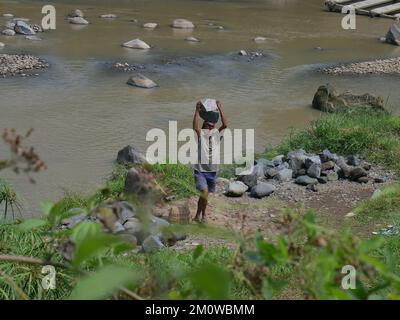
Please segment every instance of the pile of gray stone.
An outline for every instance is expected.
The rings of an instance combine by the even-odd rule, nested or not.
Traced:
[[[138,247],[141,252],[154,252],[176,243],[176,241],[183,240],[186,236],[179,235],[169,230],[170,224],[168,221],[150,214],[142,212],[133,205],[125,201],[117,201],[103,205],[95,209],[89,214],[82,212],[75,215],[62,221],[59,227],[61,229],[71,229],[83,221],[90,221],[98,223],[102,225],[105,231],[121,236],[126,241]],[[69,213],[80,210],[78,209],[71,209]]]
[[[240,197],[248,191],[253,198],[262,198],[270,195],[279,187],[279,183],[290,182],[304,186],[313,191],[317,191],[316,185],[320,184],[324,184],[341,179],[345,179],[360,183],[366,183],[370,180],[369,173],[371,166],[368,162],[364,161],[357,155],[351,155],[347,157],[340,156],[327,150],[318,154],[312,153],[307,153],[304,149],[290,151],[287,155],[278,155],[271,160],[263,159],[259,159],[248,175],[241,175],[237,177],[236,181],[232,181],[226,185],[225,196],[236,197]],[[374,181],[377,182],[385,182],[383,181]]]
[[[23,54],[17,55],[19,54],[0,54],[0,76],[19,75],[23,76],[34,75],[28,72],[46,68],[50,65],[40,58],[31,55]]]

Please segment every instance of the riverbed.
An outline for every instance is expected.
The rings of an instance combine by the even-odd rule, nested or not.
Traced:
[[[310,107],[313,96],[319,85],[329,82],[340,90],[349,89],[356,93],[370,92],[384,97],[390,109],[399,114],[399,77],[395,75],[333,76],[318,72],[321,66],[344,62],[393,57],[400,55],[400,48],[381,43],[378,39],[384,35],[393,21],[379,18],[357,17],[357,30],[342,30],[341,15],[323,11],[323,0],[255,0],[247,1],[156,0],[72,1],[51,1],[57,11],[57,29],[39,34],[43,41],[30,41],[20,36],[10,37],[0,36],[0,41],[6,45],[0,53],[27,53],[37,55],[49,62],[50,68],[33,77],[8,77],[0,79],[0,128],[15,127],[22,133],[33,126],[35,130],[29,142],[34,145],[47,164],[48,170],[36,176],[37,184],[32,186],[25,177],[6,172],[1,174],[13,183],[24,199],[27,212],[36,211],[41,200],[54,201],[66,191],[87,193],[99,186],[110,171],[118,150],[129,143],[144,151],[149,144],[145,141],[146,131],[155,127],[167,129],[169,120],[177,120],[180,128],[190,127],[196,100],[206,97],[215,97],[223,101],[231,128],[255,128],[257,152],[277,143],[291,130],[301,128],[320,115]],[[110,65],[118,61],[144,65],[143,73],[159,84],[159,88],[148,90],[125,85],[130,73],[113,70]],[[31,1],[1,1],[0,14],[12,13],[19,17],[26,17],[38,24],[41,19],[41,7],[49,2]],[[80,8],[91,23],[87,26],[70,25],[65,18],[67,12]],[[174,18],[190,19],[197,27],[192,31],[174,30],[169,26]],[[153,47],[149,50],[135,50],[121,47],[122,43],[138,37]],[[237,54],[241,49],[265,53],[264,56],[250,60]],[[145,22],[155,22],[160,25],[154,31],[141,28]],[[118,15],[118,19],[100,19],[99,14],[112,13]],[[183,40],[189,36],[195,36],[201,42],[193,43]],[[252,41],[257,35],[267,38],[262,44]],[[0,156],[7,154],[4,147],[0,146]],[[0,16],[0,24],[4,25],[8,19]]]

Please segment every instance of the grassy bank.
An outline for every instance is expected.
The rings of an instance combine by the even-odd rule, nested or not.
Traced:
[[[310,126],[303,130],[293,131],[282,143],[263,154],[262,156],[271,157],[278,154],[285,154],[289,151],[302,148],[308,152],[320,152],[325,149],[343,155],[358,154],[367,160],[372,162],[400,172],[400,136],[400,118],[389,114],[382,114],[355,111],[349,112],[326,114],[311,122]]]

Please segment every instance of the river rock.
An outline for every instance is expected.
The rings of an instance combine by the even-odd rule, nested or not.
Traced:
[[[387,182],[388,178],[385,176],[378,176],[380,177],[376,177],[374,180],[375,183],[383,183]]]
[[[385,37],[386,42],[391,44],[399,46],[400,44],[400,26],[396,25],[398,24],[393,24],[389,29],[386,35],[386,39]]]
[[[13,30],[9,29],[6,29],[2,31],[2,34],[6,36],[13,36],[17,33]]]
[[[260,182],[260,183],[253,187],[251,189],[250,195],[255,198],[259,198],[258,199],[268,196],[273,193],[276,189],[274,185],[264,182]]]
[[[242,56],[247,56],[248,54],[246,50],[241,50],[237,53]]]
[[[129,203],[125,201],[116,201],[111,204],[107,205],[107,209],[108,208],[114,213],[116,220],[117,221],[121,223],[122,225],[130,219],[136,216],[136,209]]]
[[[90,23],[87,20],[82,17],[71,17],[73,18],[69,18],[69,22],[72,24],[81,25],[87,25]]]
[[[195,28],[195,26],[191,21],[184,19],[175,19],[172,23],[172,25],[170,25],[174,28],[183,29],[191,29]]]
[[[3,49],[5,46],[5,44],[1,42],[0,43],[0,49]]]
[[[185,38],[185,41],[190,42],[200,42],[200,40],[192,36]]]
[[[146,158],[134,147],[133,147],[129,145],[127,146],[126,146],[122,149],[118,151],[117,157],[116,161],[120,164],[142,164],[146,162]]]
[[[268,168],[265,172],[265,177],[267,178],[271,178],[271,179],[275,177],[278,173],[278,170],[275,168]]]
[[[40,41],[43,39],[35,35],[30,35],[32,36],[25,36],[25,39],[33,41]]]
[[[122,44],[123,47],[131,48],[136,49],[150,49],[150,46],[146,43],[143,41],[139,39],[134,39],[132,40],[131,40]]]
[[[351,155],[347,157],[347,164],[353,166],[359,166],[361,165],[361,161],[359,157],[356,155]]]
[[[153,235],[148,237],[143,241],[142,246],[142,248],[145,253],[150,253],[158,251],[166,247],[164,245],[158,236]]]
[[[371,109],[375,111],[384,111],[384,101],[382,97],[372,95],[368,93],[361,95],[355,95],[349,92],[338,94],[335,90],[331,85],[321,85],[318,89],[314,96],[312,103],[312,108],[325,112],[338,112],[356,108]]]
[[[307,175],[313,178],[317,178],[320,177],[321,173],[321,165],[317,163],[314,163],[310,165],[310,166],[307,170]]]
[[[100,15],[100,18],[107,19],[114,19],[118,18],[118,16],[114,14],[104,14]]]
[[[235,181],[230,183],[229,183],[226,188],[225,194],[230,197],[239,197],[243,195],[248,189],[248,186],[242,182],[240,181]]]
[[[272,160],[272,161],[274,165],[274,166],[278,166],[282,164],[285,157],[284,155],[277,155],[279,156],[275,156]]]
[[[369,178],[366,176],[364,176],[359,178],[356,180],[360,183],[367,183],[369,182]]]
[[[143,243],[144,239],[149,236],[150,236],[150,232],[147,230],[145,230],[145,226],[141,223],[139,219],[135,218],[129,218],[123,225],[126,232],[136,237],[137,242],[139,245]]]
[[[88,215],[84,213],[81,213],[62,220],[60,225],[66,228],[71,229],[76,225],[81,222],[88,219]],[[74,212],[72,211],[76,209],[71,209],[67,212]]]
[[[338,174],[336,172],[332,171],[328,173],[326,177],[328,181],[337,181],[339,178]]]
[[[253,42],[260,43],[265,42],[267,39],[265,37],[259,36],[257,38],[256,36],[253,40],[255,41]]]
[[[281,182],[290,181],[292,179],[293,171],[293,170],[285,168],[277,172],[277,173],[274,177],[274,179]]]
[[[123,225],[118,221],[116,221],[113,226],[112,231],[114,233],[126,232],[125,231],[125,229]]]
[[[14,31],[19,34],[26,35],[34,35],[35,33],[35,32],[26,22],[19,20],[15,22]]]
[[[5,13],[4,15],[3,13],[3,17],[8,18],[13,18],[14,16],[14,15],[9,13]]]
[[[322,163],[330,161],[336,162],[336,161],[338,157],[335,153],[333,153],[327,149],[326,149],[322,151],[322,152],[318,154]]]
[[[326,161],[328,162],[323,162],[321,165],[321,171],[332,170],[335,166],[335,162],[331,161]]]
[[[84,16],[84,15],[82,11],[78,9],[76,9],[72,11],[68,14],[68,17],[73,18],[78,17],[83,18]]]
[[[340,169],[339,173],[342,178],[348,178],[352,169],[352,167],[348,165],[346,160],[341,156],[337,159],[336,163],[337,165]]]
[[[244,183],[247,187],[251,188],[256,185],[258,181],[258,177],[257,174],[251,173],[253,174],[245,175],[241,175],[239,176],[238,181],[240,181]]]
[[[30,26],[35,32],[36,33],[43,32],[43,29],[40,25],[36,24],[31,24]]]
[[[159,24],[155,23],[150,22],[148,23],[143,24],[143,28],[150,29],[155,29],[158,25]]]
[[[137,74],[132,76],[128,79],[127,84],[141,88],[150,89],[158,86],[157,84],[150,79],[141,74]]]
[[[356,167],[352,169],[351,170],[349,174],[349,178],[354,181],[357,180],[362,177],[366,177],[368,175],[366,171],[361,167]]]
[[[296,150],[298,151],[290,152],[288,153],[289,165],[290,169],[292,169],[295,176],[297,176],[301,173],[299,172],[301,169],[305,169],[305,162],[307,158],[307,157],[304,150]]]
[[[302,175],[304,176],[299,176],[295,179],[295,183],[301,185],[305,186],[313,184],[318,184],[318,180],[314,178],[312,178],[306,175]]]

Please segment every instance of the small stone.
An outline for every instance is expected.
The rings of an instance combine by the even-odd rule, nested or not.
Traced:
[[[242,56],[247,56],[248,54],[245,50],[241,50],[237,53]]]
[[[114,19],[118,18],[118,16],[114,14],[104,14],[100,15],[100,18],[107,19]]]
[[[4,15],[3,13],[3,17],[8,18],[13,18],[14,16],[14,15],[9,13],[5,13]]]
[[[268,178],[273,178],[278,174],[278,170],[277,170],[274,168],[268,168],[265,173],[265,177]]]
[[[267,39],[265,37],[259,36],[257,38],[256,36],[253,40],[257,43],[261,43],[266,41]]]
[[[236,181],[229,183],[226,188],[225,194],[230,197],[239,197],[243,195],[248,189],[248,186],[243,183],[244,182],[239,181]]]
[[[73,18],[69,18],[69,22],[70,24],[83,25],[87,25],[90,23],[87,20],[82,17],[71,17]]]
[[[283,159],[286,157],[283,155],[277,155],[279,156],[275,156],[272,160],[272,161],[274,165],[274,166],[278,166],[282,164],[283,163]]]
[[[191,29],[195,28],[195,26],[191,21],[184,19],[175,19],[172,23],[172,25],[170,25],[174,28],[183,29]]]
[[[148,78],[140,74],[138,74],[133,76],[132,76],[128,79],[127,84],[141,88],[149,89],[154,88],[158,86],[155,82]]]
[[[354,212],[350,212],[346,214],[345,217],[354,217],[356,214]]]
[[[250,188],[251,188],[257,184],[258,180],[258,176],[255,174],[251,174],[249,175],[243,175],[239,176],[238,180],[242,182]]]
[[[380,177],[376,177],[374,180],[375,183],[383,183],[387,182],[388,178],[387,180],[387,177],[383,176],[378,176]]]
[[[295,183],[301,185],[305,186],[313,184],[318,184],[318,180],[314,178],[309,177],[309,176],[304,175],[296,178]]]
[[[366,162],[365,161],[362,165],[363,169],[367,171],[369,171],[372,167],[372,165],[370,163]]]
[[[323,162],[321,165],[321,170],[323,171],[330,170],[334,168],[335,164],[333,161],[326,161],[328,162]]]
[[[357,180],[362,177],[366,177],[367,175],[367,173],[363,168],[359,167],[355,167],[350,171],[349,176],[351,180]]]
[[[335,172],[329,172],[326,177],[327,179],[327,181],[337,181],[339,178],[338,174]]]
[[[275,179],[281,182],[290,181],[292,179],[293,171],[294,170],[288,169],[285,169],[278,171],[274,178]]]
[[[123,48],[124,47],[135,49],[150,49],[150,46],[146,43],[143,41],[139,39],[134,39],[132,40],[131,40],[122,44]]]
[[[0,43],[0,49],[4,48],[5,46],[5,44],[1,42]]]
[[[164,245],[158,236],[152,235],[151,235],[144,240],[142,244],[143,251],[147,253],[150,253],[158,251],[166,247]]]
[[[158,25],[159,24],[150,22],[148,23],[143,24],[143,28],[149,29],[153,29],[157,28]]]
[[[360,166],[361,162],[361,161],[357,155],[351,155],[349,156],[348,156],[347,160],[347,164],[353,166]]]
[[[328,180],[326,176],[322,177],[318,177],[317,179],[320,184],[325,184],[329,181]]]
[[[369,178],[366,176],[365,176],[358,178],[357,182],[358,181],[360,183],[367,183],[369,182]]]
[[[255,198],[259,198],[258,199],[268,196],[273,193],[276,189],[274,185],[268,183],[262,182],[261,182],[255,186],[251,189],[250,195]]]
[[[375,199],[379,197],[382,193],[382,190],[378,189],[374,191],[371,197],[371,199]]]
[[[307,185],[306,189],[310,191],[317,192],[318,192],[318,188],[317,188],[316,184],[310,184],[308,185]]]
[[[308,175],[313,178],[317,178],[320,177],[321,171],[321,165],[317,163],[313,163],[307,170],[307,175]]]
[[[185,38],[185,41],[192,42],[200,42],[200,40],[196,38],[191,36],[192,37],[189,37]]]
[[[42,39],[42,38],[35,36],[25,36],[25,39],[33,41],[41,41]]]
[[[145,156],[140,153],[136,148],[129,145],[127,145],[122,149],[118,151],[117,157],[116,161],[120,164],[142,164],[146,162],[146,160]]]
[[[79,9],[76,9],[72,11],[68,14],[68,17],[74,18],[75,17],[79,17],[83,18],[84,16],[83,12]]]

